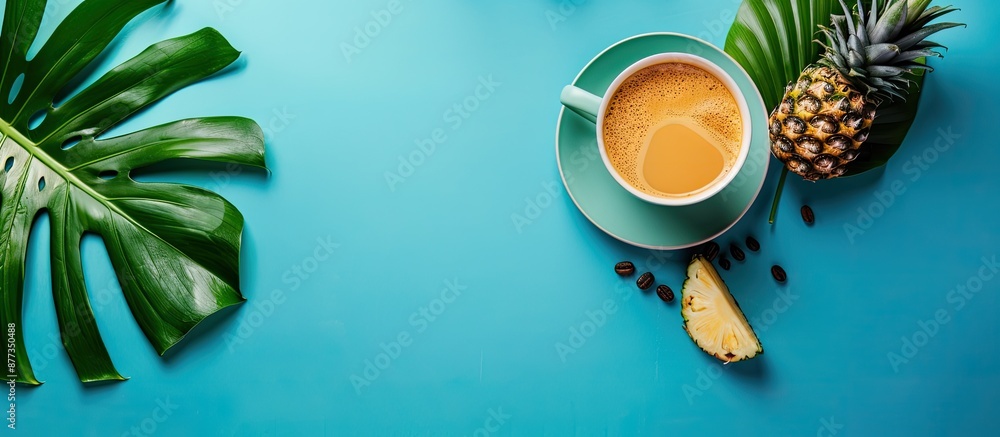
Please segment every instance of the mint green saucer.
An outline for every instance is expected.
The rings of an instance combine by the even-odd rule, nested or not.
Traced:
[[[719,236],[738,222],[754,202],[765,180],[769,158],[769,147],[767,131],[767,113],[758,90],[741,66],[721,50],[705,42],[689,36],[671,33],[654,33],[636,36],[619,42],[602,52],[587,65],[572,84],[602,97],[618,74],[636,61],[657,53],[680,52],[695,54],[714,62],[731,75],[747,98],[752,120],[753,131],[751,148],[746,162],[733,182],[716,196],[695,205],[676,207],[652,205],[633,196],[616,182],[605,167],[598,151],[595,124],[564,107],[560,113],[556,136],[557,161],[564,185],[577,207],[596,226],[613,237],[631,245],[660,250],[680,249],[697,245]]]

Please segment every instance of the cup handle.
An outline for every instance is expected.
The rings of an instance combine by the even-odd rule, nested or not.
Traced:
[[[602,98],[582,89],[571,85],[569,85],[563,88],[560,98],[561,103],[574,112],[595,123],[602,103]]]

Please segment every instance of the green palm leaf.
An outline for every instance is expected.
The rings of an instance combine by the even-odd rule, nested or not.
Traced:
[[[806,66],[819,60],[823,47],[817,42],[819,26],[831,26],[831,15],[844,13],[838,0],[744,0],[726,40],[725,51],[744,67],[759,89],[768,108],[776,108],[784,94],[786,85],[795,80]],[[924,76],[920,75],[911,78],[918,88],[910,93],[907,101],[880,107],[871,130],[871,136],[862,147],[860,156],[851,164],[847,175],[855,175],[885,165],[901,145],[915,118]]]
[[[239,256],[243,219],[239,211],[222,197],[199,188],[175,184],[137,182],[129,176],[132,170],[171,159],[186,158],[265,167],[263,133],[254,121],[235,117],[198,118],[180,121],[113,138],[100,137],[110,128],[179,89],[210,76],[232,63],[240,55],[218,32],[210,28],[153,45],[54,108],[53,101],[90,64],[134,16],[168,0],[87,0],[71,12],[30,61],[26,57],[45,11],[46,0],[7,0],[0,42],[0,238],[0,324],[16,326],[16,376],[19,383],[38,384],[24,346],[21,319],[26,249],[32,222],[41,211],[48,211],[51,224],[52,288],[62,340],[81,381],[122,380],[107,351],[94,318],[82,272],[80,245],[83,233],[94,232],[103,238],[130,310],[147,338],[160,354],[177,344],[196,324],[222,308],[245,301],[239,290]]]

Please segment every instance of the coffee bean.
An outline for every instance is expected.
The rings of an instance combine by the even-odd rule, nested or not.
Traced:
[[[624,261],[616,264],[615,267],[615,271],[618,275],[623,276],[630,276],[635,272],[635,268],[633,263],[628,261]]]
[[[719,259],[719,263],[720,267],[727,271],[730,269],[731,265],[730,261],[726,258],[724,256]]]
[[[717,242],[712,241],[705,245],[703,253],[706,258],[709,262],[713,262],[716,258],[720,252],[720,247]]]
[[[730,252],[733,258],[738,261],[742,261],[745,260],[745,254],[741,248],[734,243],[732,243],[730,247]]]
[[[787,275],[783,268],[777,265],[773,265],[771,269],[771,273],[775,280],[779,282],[784,283],[787,279]]]
[[[672,290],[668,286],[664,285],[659,285],[656,290],[658,296],[665,302],[672,302],[674,299],[674,294]]]
[[[746,239],[746,244],[748,249],[754,252],[756,252],[760,250],[760,245],[758,241],[753,237],[749,235]]]
[[[649,289],[654,283],[655,279],[652,273],[646,272],[641,275],[637,280],[636,284],[640,289],[645,290]]]
[[[805,223],[809,224],[813,224],[815,220],[815,216],[813,211],[808,205],[804,205],[801,209],[801,216]]]

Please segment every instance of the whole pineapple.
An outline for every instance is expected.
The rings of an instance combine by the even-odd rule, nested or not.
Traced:
[[[943,46],[924,39],[941,30],[962,25],[955,23],[928,24],[934,20],[957,9],[949,7],[929,7],[931,0],[858,0],[856,15],[840,0],[845,15],[832,17],[833,28],[821,27],[827,39],[826,51],[821,60],[805,68],[798,79],[787,87],[784,97],[769,119],[769,129],[772,153],[792,171],[812,181],[837,177],[846,173],[848,164],[859,156],[861,145],[867,140],[879,105],[905,99],[914,83],[905,76],[916,70],[932,70],[927,65],[917,62],[921,58],[942,55],[933,49]],[[865,5],[871,10],[866,14]]]

